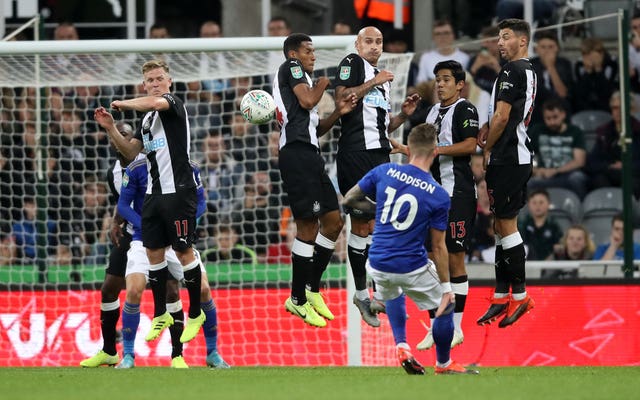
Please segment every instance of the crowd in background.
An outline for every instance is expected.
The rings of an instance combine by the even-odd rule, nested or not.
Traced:
[[[105,174],[115,161],[114,150],[91,116],[95,107],[108,106],[112,100],[140,95],[141,87],[133,86],[82,86],[47,89],[46,176],[45,187],[39,187],[36,173],[34,88],[2,88],[0,108],[2,132],[0,155],[0,265],[32,264],[39,256],[36,244],[37,221],[44,221],[47,261],[54,265],[104,264],[108,253],[113,204]],[[552,200],[548,191],[557,188],[569,189],[582,201],[598,188],[621,188],[622,174],[620,135],[622,131],[618,67],[618,59],[607,51],[604,40],[594,37],[582,38],[579,58],[566,57],[554,30],[540,30],[534,37],[532,60],[538,79],[535,107],[528,131],[536,157],[527,210],[521,214],[520,228],[531,260],[622,259],[621,219],[617,215],[611,218],[611,231],[597,238],[576,220],[561,226],[549,213]],[[209,208],[199,225],[197,245],[208,262],[267,263],[289,263],[294,226],[278,171],[278,127],[274,124],[255,126],[246,122],[238,111],[241,98],[251,89],[270,90],[270,78],[257,76],[195,82],[174,82],[174,92],[186,102],[192,129],[192,156],[200,165]],[[433,66],[440,61],[454,58],[467,68],[467,84],[463,93],[479,110],[481,126],[486,120],[491,88],[503,62],[498,53],[496,24],[477,28],[481,49],[467,53],[456,46],[456,35],[461,34],[452,20],[443,18],[432,24],[433,48],[416,56],[410,70],[408,92],[419,92],[423,100],[405,128],[407,133],[413,125],[423,122],[430,105],[434,103]],[[482,168],[481,155],[471,160],[478,190],[478,207],[473,242],[469,251],[469,260],[492,262],[493,228]],[[632,99],[640,93],[640,15],[634,15],[631,26],[633,34],[630,51]],[[634,195],[640,197],[640,121],[632,114],[632,170]],[[402,31],[385,30],[385,52],[406,53],[412,41]],[[269,36],[286,36],[292,31],[286,18],[273,17],[268,26]],[[55,30],[53,40],[78,40],[77,30],[72,23],[61,23]],[[209,20],[200,26],[200,37],[222,37],[221,25]],[[322,144],[329,168],[334,164],[336,139],[331,137]],[[149,32],[149,38],[170,38],[168,27],[156,23]],[[572,278],[576,271],[549,270],[542,275],[549,278]],[[332,34],[353,34],[353,27],[341,20],[334,25]],[[37,197],[46,192],[47,206],[46,217],[38,217]],[[516,1],[500,1],[505,16],[513,16]],[[552,1],[535,2],[544,20]],[[336,249],[334,262],[345,262],[345,249]],[[602,115],[595,125],[584,122],[587,115]],[[635,259],[640,259],[640,245],[636,247]],[[125,120],[134,121],[134,115],[124,115]]]

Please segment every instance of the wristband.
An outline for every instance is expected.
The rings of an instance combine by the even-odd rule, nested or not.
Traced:
[[[451,282],[445,282],[440,284],[443,293],[447,293],[452,292]]]

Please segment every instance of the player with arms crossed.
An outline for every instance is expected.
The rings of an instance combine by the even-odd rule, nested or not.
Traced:
[[[90,368],[102,365],[116,365],[119,361],[116,349],[116,327],[120,314],[120,302],[118,297],[121,291],[125,286],[125,274],[127,262],[127,255],[132,237],[133,229],[118,212],[116,207],[111,227],[110,236],[113,244],[109,256],[109,260],[101,290],[100,318],[103,341],[103,348],[95,355],[80,362],[80,366]],[[124,169],[132,162],[116,150],[117,159],[112,168],[107,171],[107,178],[112,194],[112,199],[117,203],[120,193]],[[119,122],[116,126],[118,130],[125,138],[129,139],[133,138],[133,128],[127,123]]]
[[[478,371],[468,370],[450,359],[450,348],[454,330],[453,313],[455,298],[449,280],[448,253],[445,242],[445,233],[448,229],[449,193],[434,180],[429,171],[435,155],[437,132],[433,125],[424,123],[413,128],[408,137],[409,165],[401,165],[393,163],[383,164],[371,170],[348,192],[343,201],[344,205],[371,212],[375,211],[375,223],[372,243],[367,264],[367,271],[374,281],[378,292],[385,301],[396,299],[404,293],[415,302],[420,310],[432,310],[435,314],[432,332],[436,347],[437,359],[435,374],[474,374]],[[386,309],[396,344],[398,359],[408,374],[424,374],[424,369],[413,357],[406,339],[406,314],[393,307]],[[431,235],[433,261],[429,260],[424,244],[427,234]],[[367,198],[376,195],[377,204],[371,203]]]
[[[167,64],[160,60],[151,60],[142,65],[143,86],[148,96],[125,100],[116,100],[111,103],[111,108],[117,111],[131,110],[145,113],[133,139],[127,141],[116,129],[113,117],[103,106],[94,111],[94,118],[107,133],[118,150],[129,158],[133,158],[144,149],[147,157],[149,179],[142,214],[142,237],[150,265],[149,277],[154,299],[154,317],[150,331],[146,337],[148,341],[156,339],[162,331],[173,323],[171,316],[166,309],[166,284],[168,271],[164,248],[172,246],[183,268],[186,285],[189,295],[189,317],[180,340],[184,343],[194,339],[206,317],[200,308],[201,271],[191,246],[194,237],[197,202],[196,184],[189,160],[190,142],[190,132],[186,109],[181,100],[169,93],[172,82]]]
[[[118,204],[118,212],[133,224],[134,230],[126,271],[127,294],[123,312],[123,361],[115,368],[134,368],[134,345],[140,318],[140,303],[148,278],[150,265],[142,243],[141,216],[148,178],[147,163],[143,160],[137,160],[127,167],[123,180],[121,194]],[[182,356],[183,345],[180,341],[184,318],[180,299],[178,282],[184,278],[182,268],[174,250],[167,248],[165,256],[168,262],[169,272],[174,279],[168,279],[166,307],[175,323],[169,328],[172,342],[171,367],[176,368],[189,368]],[[217,313],[211,294],[207,279],[202,279],[201,301],[200,305],[206,316],[203,328],[207,350],[207,365],[219,368],[230,368],[217,352]],[[201,216],[206,209],[206,201],[197,163],[191,162],[196,183],[198,200],[197,217]],[[195,257],[200,263],[201,272],[207,274],[200,260],[199,253],[194,249]]]
[[[475,106],[460,96],[464,86],[466,75],[460,63],[453,60],[448,60],[437,63],[433,71],[436,78],[436,89],[439,102],[432,107],[427,115],[426,122],[434,125],[438,133],[438,142],[437,155],[431,168],[431,172],[435,180],[443,186],[451,198],[446,243],[449,255],[449,270],[452,287],[455,297],[454,323],[455,327],[453,340],[450,346],[455,347],[463,342],[464,336],[461,327],[462,318],[469,287],[465,263],[465,255],[475,219],[477,200],[474,178],[470,165],[471,155],[476,153],[476,146],[478,131],[478,113]],[[435,344],[430,330],[423,340],[417,346],[418,351],[431,348]]]
[[[285,300],[285,309],[308,324],[317,327],[326,327],[326,320],[333,320],[334,316],[325,303],[319,290],[322,275],[328,264],[343,225],[335,190],[325,170],[325,164],[319,150],[318,137],[326,133],[344,113],[351,111],[355,104],[355,95],[337,99],[336,108],[327,118],[319,120],[317,105],[330,82],[328,78],[322,76],[314,84],[311,79],[315,62],[314,48],[310,36],[296,32],[285,39],[283,47],[286,60],[280,67],[273,81],[273,95],[277,108],[277,118],[281,127],[279,147],[279,164],[284,189],[287,193],[298,232],[292,246],[292,283],[291,296]]]
[[[507,60],[494,84],[490,108],[488,133],[483,130],[479,136],[479,144],[484,145],[483,153],[487,187],[491,208],[495,216],[496,247],[495,260],[496,286],[491,304],[486,313],[477,320],[478,325],[489,324],[505,314],[498,326],[503,328],[513,324],[534,306],[534,300],[526,293],[525,276],[525,251],[523,241],[517,227],[517,217],[520,209],[526,204],[527,194],[527,183],[532,173],[532,161],[533,157],[530,140],[526,131],[532,113],[536,91],[537,77],[528,58],[528,48],[530,40],[530,26],[526,21],[515,19],[502,20],[498,25],[500,29],[498,45],[502,58]]]
[[[396,116],[390,116],[390,83],[395,75],[390,71],[377,69],[377,65],[383,49],[383,35],[377,28],[370,26],[359,30],[355,44],[356,52],[348,55],[341,62],[338,68],[339,73],[335,80],[337,98],[348,95],[355,94],[358,100],[356,108],[341,117],[341,133],[338,144],[337,160],[337,174],[340,191],[344,195],[372,168],[390,161],[389,154],[391,150],[388,134],[400,127],[415,110],[420,97],[416,94],[407,97],[402,105],[402,111]],[[380,326],[380,321],[371,308],[371,301],[367,290],[365,266],[370,233],[370,223],[375,215],[364,214],[361,210],[347,208],[345,211],[350,215],[351,229],[348,236],[348,256],[354,278],[356,291],[353,300],[366,323],[374,327]]]

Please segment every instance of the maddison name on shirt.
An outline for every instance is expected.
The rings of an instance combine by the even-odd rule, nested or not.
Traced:
[[[436,188],[433,184],[418,178],[416,178],[404,172],[399,171],[393,168],[388,168],[386,175],[412,186],[417,187],[428,192],[428,193],[433,194]]]

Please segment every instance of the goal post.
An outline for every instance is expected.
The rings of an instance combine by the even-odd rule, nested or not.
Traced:
[[[217,230],[222,224],[231,224],[242,244],[257,253],[257,262],[205,261],[219,315],[221,354],[233,365],[382,365],[365,354],[380,353],[377,337],[391,338],[389,328],[375,330],[363,324],[351,300],[354,291],[346,285],[352,274],[347,264],[344,237],[325,275],[327,300],[337,317],[325,330],[311,329],[284,312],[283,302],[289,291],[291,266],[281,258],[269,259],[268,252],[275,245],[287,246],[287,220],[278,172],[268,145],[270,134],[278,131],[275,124],[254,127],[235,119],[242,95],[253,88],[271,91],[270,80],[283,60],[283,37],[245,38],[12,42],[0,42],[0,68],[2,151],[7,180],[0,189],[4,237],[7,224],[12,235],[21,239],[0,265],[0,340],[8,345],[0,351],[0,366],[74,365],[99,349],[101,343],[99,318],[100,292],[109,243],[105,238],[104,216],[114,208],[106,198],[105,175],[116,159],[106,138],[92,119],[93,108],[108,105],[112,100],[140,96],[141,65],[150,59],[161,57],[169,64],[175,94],[184,100],[192,130],[191,157],[201,164],[209,208],[200,224],[201,238],[196,246],[200,251],[218,249]],[[341,59],[354,50],[355,36],[312,36],[316,58],[314,76],[328,75],[331,79]],[[397,114],[406,95],[408,73],[413,54],[384,54],[378,66],[394,71],[392,111]],[[155,344],[136,342],[136,365],[167,365],[170,342],[167,333]],[[208,174],[206,163],[214,145],[213,136],[222,136],[225,180]],[[327,167],[333,177],[339,129],[335,127],[321,143]],[[194,366],[204,364],[204,340],[199,336],[185,349],[185,359]],[[260,191],[264,173],[269,177],[268,200],[263,209],[245,204],[252,190]],[[153,298],[145,293],[139,337],[143,337],[150,322]],[[36,221],[42,231],[33,244],[22,230]],[[30,197],[46,201],[38,204],[36,216],[27,217]],[[321,113],[334,109],[330,90],[319,107]],[[135,126],[139,119],[134,113],[114,116]],[[214,196],[223,196],[226,192],[225,203]],[[42,163],[34,162],[41,152]],[[71,229],[59,228],[63,222]],[[400,128],[394,137],[402,137]],[[40,182],[41,192],[34,190]]]

